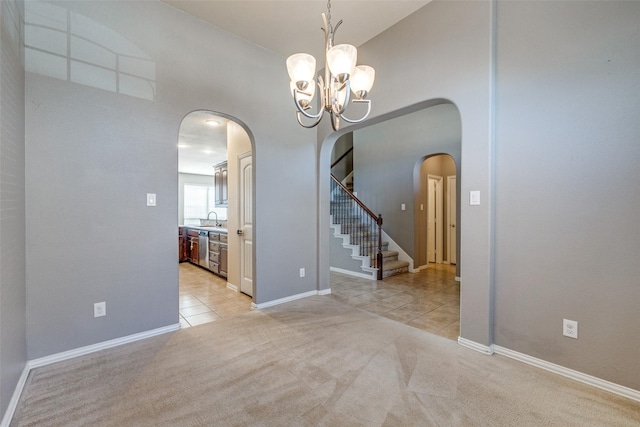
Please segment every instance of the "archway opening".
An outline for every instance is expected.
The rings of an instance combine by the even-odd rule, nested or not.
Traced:
[[[242,123],[228,115],[206,110],[198,110],[187,114],[182,121],[178,135],[178,212],[179,284],[180,300],[179,313],[181,326],[186,327],[235,316],[251,310],[252,298],[255,293],[254,268],[255,253],[253,242],[253,225],[255,216],[253,162],[254,145],[250,133]]]
[[[459,335],[460,289],[456,271],[460,264],[459,253],[459,219],[455,220],[455,262],[447,264],[453,258],[443,253],[454,245],[442,243],[441,253],[443,269],[428,269],[426,259],[427,233],[419,234],[416,225],[418,219],[427,212],[426,191],[428,187],[427,159],[442,153],[452,164],[436,172],[443,173],[442,186],[451,185],[458,190],[460,172],[454,165],[460,164],[461,142],[461,128],[460,115],[455,105],[445,100],[434,100],[377,119],[372,122],[331,135],[325,142],[321,156],[321,169],[327,168],[327,176],[334,171],[344,178],[358,198],[373,211],[383,215],[383,238],[388,244],[385,248],[385,264],[389,265],[391,257],[409,264],[403,276],[386,275],[382,282],[363,277],[356,265],[349,272],[345,262],[336,268],[336,254],[342,245],[336,238],[336,227],[321,217],[321,233],[327,235],[326,260],[328,265],[326,279],[333,297],[382,315],[456,340]],[[324,210],[331,200],[331,191],[328,187],[321,195],[320,207]],[[338,159],[347,159],[353,166],[351,171],[342,164],[336,163]],[[458,191],[452,191],[456,207],[459,202]]]

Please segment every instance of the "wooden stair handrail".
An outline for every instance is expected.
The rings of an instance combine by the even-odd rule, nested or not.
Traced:
[[[371,218],[375,218],[378,225],[380,228],[382,225],[382,218],[381,213],[377,215],[372,211],[360,200],[355,196],[353,194],[346,186],[339,181],[335,175],[331,174],[331,178],[350,196],[352,200],[356,202]]]
[[[335,166],[344,158],[351,152],[353,151],[353,147],[351,147],[344,153],[335,161],[331,164],[331,170]]]

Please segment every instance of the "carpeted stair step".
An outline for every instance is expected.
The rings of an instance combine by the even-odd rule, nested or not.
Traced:
[[[396,260],[394,261],[383,261],[383,278],[384,278],[400,274],[407,273],[408,272],[409,262]]]

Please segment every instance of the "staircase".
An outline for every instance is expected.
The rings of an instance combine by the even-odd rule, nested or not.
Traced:
[[[332,179],[331,194],[330,223],[333,230],[333,236],[342,240],[342,247],[351,250],[351,257],[360,263],[360,267],[365,274],[370,275],[374,280],[408,272],[409,262],[398,260],[398,252],[388,250],[388,242],[383,242],[380,238],[382,218],[377,217],[356,198],[349,190],[334,179]],[[378,271],[378,246],[380,242],[382,266],[382,275]]]

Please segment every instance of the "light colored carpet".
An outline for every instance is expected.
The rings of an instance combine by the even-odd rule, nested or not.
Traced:
[[[11,426],[492,426],[640,426],[640,404],[500,356],[487,356],[462,347],[452,341],[343,304],[327,297],[313,297],[172,333],[36,369],[30,375]]]

